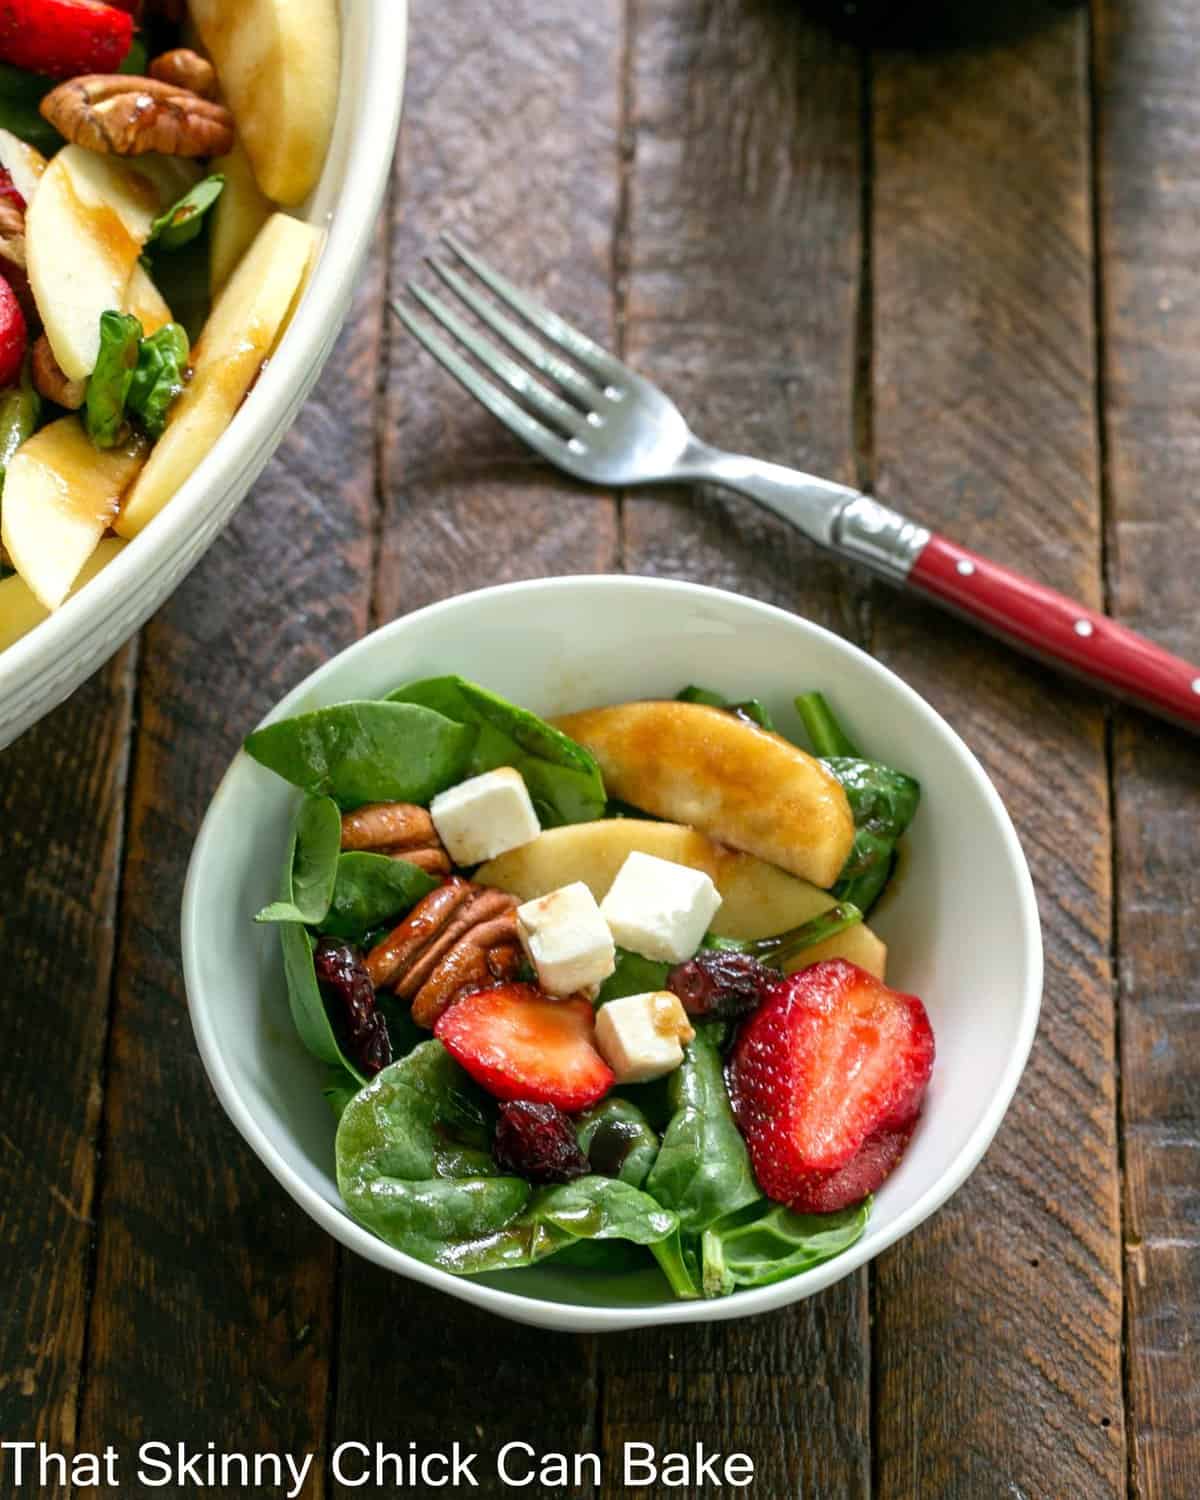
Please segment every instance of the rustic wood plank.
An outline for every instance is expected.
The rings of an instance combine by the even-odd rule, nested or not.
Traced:
[[[4,1115],[0,1138],[4,1206],[0,1226],[6,1274],[6,1317],[0,1321],[0,1428],[9,1438],[38,1439],[69,1451],[74,1447],[91,1262],[97,1143],[109,1007],[136,646],[130,645],[62,707],[0,755],[0,941],[5,965],[3,1004],[5,1043],[0,1070]],[[66,1488],[50,1486],[44,1494],[66,1494]]]
[[[882,1500],[985,1494],[1114,1496],[1125,1492],[1120,1355],[1121,1304],[1110,914],[1110,846],[1103,711],[1093,695],[1069,687],[935,612],[880,590],[874,647],[955,724],[984,760],[1016,820],[1039,888],[1048,956],[1042,1023],[1029,1070],[1006,1124],[975,1178],[933,1220],[878,1262],[873,1309],[878,1493]],[[973,546],[1098,606],[1101,598],[1099,472],[1096,433],[1086,17],[1073,13],[1004,49],[878,59],[875,77],[874,314],[876,455],[880,494]]]
[[[477,14],[445,9],[412,56],[391,255],[393,292],[398,293],[443,228],[450,228],[601,341],[613,342],[612,238],[617,213],[618,89],[622,10],[618,3],[565,8],[551,0],[510,0],[491,11],[484,35]],[[616,560],[616,519],[611,498],[573,486],[538,464],[398,329],[390,336],[382,433],[385,511],[377,596],[377,614],[384,620],[448,595],[514,578],[609,569]],[[441,1448],[455,1436],[482,1453],[479,1495],[509,1494],[492,1471],[490,1454],[517,1437],[567,1452],[591,1448],[596,1398],[592,1341],[546,1335],[499,1321],[354,1259],[346,1258],[334,1441],[394,1442],[398,1392],[420,1392],[421,1400],[403,1399],[403,1436],[421,1450]]]
[[[147,1436],[238,1451],[304,1451],[324,1444],[332,1335],[334,1247],[269,1177],[227,1123],[207,1084],[184,1009],[177,936],[179,899],[186,862],[205,805],[243,734],[283,691],[366,626],[374,503],[374,419],[382,274],[382,240],[351,322],[314,397],[263,479],[199,568],[146,630],[120,931],[116,1001],[104,1135],[104,1175],[81,1436],[85,1448],[108,1442],[129,1453]]]
[[[625,352],[634,365],[665,385],[708,441],[854,480],[856,317],[860,267],[860,58],[785,5],[642,0],[631,42],[629,218],[626,239]],[[785,1312],[754,1320],[648,1332],[601,1344],[606,1495],[661,1493],[649,1488],[625,1488],[616,1459],[624,1442],[653,1442],[661,1452],[705,1447],[747,1452],[755,1462],[755,1492],[773,1496],[866,1496],[870,1490],[869,1345],[865,1272]],[[684,576],[779,602],[855,635],[854,597],[837,566],[775,520],[729,494],[687,492],[625,499],[625,564],[632,571]]]
[[[1097,9],[1096,66],[1105,364],[1110,594],[1114,613],[1193,660],[1200,659],[1195,600],[1200,548],[1194,505],[1200,461],[1200,278],[1191,249],[1198,201],[1195,174],[1200,122],[1194,82],[1200,55],[1191,8],[1175,0],[1101,5]],[[1195,858],[1200,799],[1196,744],[1137,715],[1121,713],[1114,729],[1122,1117],[1124,1130],[1128,1420],[1134,1492],[1145,1500],[1200,1493],[1200,1348],[1193,1333],[1200,1314],[1200,1207],[1196,1168],[1200,1142],[1196,1060],[1200,1053],[1200,948],[1194,927],[1200,889]]]

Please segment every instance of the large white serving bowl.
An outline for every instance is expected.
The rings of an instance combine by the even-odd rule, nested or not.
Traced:
[[[227,431],[162,513],[91,582],[42,624],[0,654],[0,749],[67,697],[132,635],[172,592],[226,524],[285,435],[320,373],[347,315],[387,186],[400,122],[406,52],[407,0],[341,0],[343,46],[339,104],[333,140],[320,182],[298,215],[329,230],[308,288],[276,353]]]
[[[290,693],[268,718],[277,719],[346,699],[380,696],[411,679],[457,671],[545,715],[635,698],[671,696],[693,681],[740,699],[755,695],[767,702],[784,732],[799,728],[792,700],[801,690],[822,689],[856,740],[870,752],[920,777],[925,791],[900,874],[872,920],[890,945],[889,982],[924,997],[935,1030],[938,1058],[923,1115],[903,1163],[879,1192],[866,1234],[849,1253],[789,1281],[710,1302],[673,1302],[656,1270],[620,1276],[542,1266],[472,1279],[459,1279],[389,1248],[348,1217],[337,1192],[333,1162],[334,1123],[321,1092],[321,1068],[300,1045],[291,1026],[277,934],[252,923],[252,914],[275,897],[298,793],[241,753],[214,796],[193,852],[183,903],[183,959],[192,1020],[208,1075],[236,1127],[296,1202],[343,1244],[385,1267],[507,1317],[545,1327],[584,1331],[741,1317],[784,1306],[836,1282],[914,1228],[956,1190],[982,1157],[1013,1096],[1035,1034],[1042,984],[1041,932],[1030,875],[1011,821],[986,774],[959,737],[920,696],[874,659],[824,629],[775,608],[709,588],[654,579],[604,575],[520,583],[453,598],[387,625],[336,657]]]

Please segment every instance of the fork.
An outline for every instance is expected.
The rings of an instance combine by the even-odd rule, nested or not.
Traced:
[[[1142,635],[1010,569],[984,559],[851,487],[769,462],[712,448],[694,435],[676,405],[661,390],[523,291],[448,234],[442,238],[455,263],[429,258],[437,277],[501,342],[491,341],[442,299],[411,280],[407,289],[434,322],[396,301],[392,310],[426,350],[507,427],[553,464],[578,479],[614,488],[684,481],[712,483],[740,493],[777,514],[815,542],[897,585],[909,587],[1043,662],[1098,685],[1193,732],[1200,732],[1200,669],[1171,654]]]

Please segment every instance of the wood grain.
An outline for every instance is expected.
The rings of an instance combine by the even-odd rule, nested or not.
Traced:
[[[81,1437],[85,1447],[111,1442],[129,1453],[146,1437],[239,1451],[303,1451],[323,1445],[332,1335],[334,1249],[242,1144],[216,1104],[200,1063],[184,1006],[177,935],[180,888],[198,821],[218,779],[248,728],[301,675],[360,633],[366,622],[374,489],[373,441],[382,261],[378,255],[363,282],[355,315],[314,398],[231,528],[146,631],[123,897],[110,1077],[105,1103],[105,1166]]]
[[[1194,660],[1200,659],[1196,606],[1200,543],[1193,507],[1200,457],[1200,275],[1190,250],[1200,195],[1195,176],[1200,120],[1194,82],[1200,55],[1191,8],[1171,0],[1099,6],[1096,55],[1100,243],[1104,252],[1103,299],[1109,510],[1109,579],[1113,613]],[[1195,921],[1200,904],[1196,851],[1200,798],[1196,742],[1123,712],[1115,724],[1114,790],[1117,819],[1116,915],[1120,942],[1121,1091],[1125,1175],[1126,1327],[1133,1490],[1143,1499],[1200,1493],[1200,1349],[1194,1333],[1200,1313],[1200,1203],[1196,1170],[1200,1141],[1196,1059],[1200,1054],[1200,950]]]
[[[878,1262],[873,1305],[877,1492],[882,1500],[1009,1494],[1032,1497],[1124,1494],[1120,1348],[1121,1309],[1110,916],[1110,844],[1103,712],[1098,702],[928,609],[879,591],[874,647],[958,727],[991,772],[1021,834],[1039,892],[1047,956],[1045,1006],[1030,1065],[1009,1117],[982,1167],[945,1209]],[[960,541],[1097,606],[1101,598],[1101,541],[1096,416],[1085,18],[1073,14],[1001,50],[880,58],[875,72],[874,307],[876,457],[880,494]]]
[[[419,260],[447,227],[600,341],[613,342],[612,242],[617,213],[618,67],[622,42],[620,4],[565,8],[552,0],[509,0],[492,10],[484,36],[479,15],[462,8],[444,10],[412,56],[391,253],[392,288],[398,294],[411,274],[433,283]],[[616,522],[612,499],[571,485],[539,464],[394,325],[389,341],[382,436],[385,512],[377,595],[377,616],[387,619],[439,598],[514,578],[607,570],[615,562]],[[367,1443],[413,1441],[422,1452],[456,1437],[486,1456],[478,1471],[480,1496],[509,1494],[492,1470],[491,1456],[505,1441],[521,1438],[567,1453],[592,1448],[596,1391],[592,1342],[506,1324],[354,1259],[346,1258],[334,1439]]]
[[[858,57],[782,5],[641,0],[630,47],[628,220],[623,250],[626,285],[624,344],[629,361],[667,388],[707,440],[850,480],[854,477],[855,332],[860,262],[860,70]],[[870,1490],[869,1342],[865,1272],[784,1312],[753,1320],[654,1331],[602,1342],[603,1444],[610,1457],[605,1495],[664,1493],[622,1485],[617,1459],[625,1442],[653,1442],[659,1450],[746,1451],[755,1462],[755,1493],[772,1496],[864,1497]],[[854,633],[856,611],[839,569],[774,519],[728,494],[686,492],[625,501],[625,563],[630,571],[681,576],[769,599]]]
[[[76,1438],[79,1380],[84,1348],[97,1163],[97,1134],[102,1100],[136,645],[130,645],[70,700],[0,756],[0,951],[4,956],[4,1035],[0,1083],[4,1114],[0,1129],[3,1200],[0,1235],[4,1258],[6,1316],[0,1320],[0,1429],[8,1438],[39,1439],[70,1450]],[[66,1488],[52,1484],[43,1494],[66,1495]]]

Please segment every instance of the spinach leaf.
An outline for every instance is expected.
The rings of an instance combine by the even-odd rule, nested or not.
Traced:
[[[488,1236],[447,1248],[446,1268],[465,1274],[525,1267],[584,1241],[601,1242],[613,1240],[651,1246],[669,1237],[677,1228],[676,1215],[663,1209],[653,1198],[622,1181],[602,1176],[587,1176],[566,1184],[535,1189],[523,1211],[508,1226]]]
[[[178,323],[170,322],[140,342],[136,367],[128,391],[128,406],[136,414],[149,437],[156,441],[164,432],[170,407],[185,388],[190,347],[187,333]]]
[[[98,447],[105,449],[117,446],[126,431],[125,408],[138,361],[142,327],[136,316],[106,310],[100,317],[100,346],[96,365],[88,381],[86,394],[85,425],[92,442]]]
[[[678,1227],[673,1234],[654,1244],[650,1247],[655,1259],[675,1296],[681,1300],[695,1300],[701,1296],[700,1278],[698,1257],[695,1250],[685,1245],[682,1233]]]
[[[644,1269],[653,1263],[647,1251],[657,1251],[658,1245],[646,1247],[629,1241],[580,1239],[555,1252],[555,1266],[614,1274],[623,1274]]]
[[[428,802],[436,793],[462,779],[472,744],[472,731],[423,706],[398,702],[356,701],[335,705],[272,724],[251,734],[244,743],[247,752],[270,770],[312,794],[332,796],[344,810],[375,801]]]
[[[724,1076],[720,1045],[725,1027],[708,1023],[698,1027],[695,1039],[686,1047],[682,1066],[669,1076],[669,1095],[675,1111],[667,1127],[657,1159],[646,1180],[646,1191],[678,1215],[685,1242],[726,1216],[761,1197],[752,1172],[746,1146],[734,1119]]]
[[[469,1099],[476,1086],[439,1043],[431,1039],[382,1071],[346,1105],[339,1123],[335,1144],[337,1181],[350,1214],[387,1243],[430,1264],[446,1266],[454,1248],[496,1233],[516,1217],[529,1201],[531,1187],[519,1178],[499,1175],[489,1153],[462,1139],[463,1099]]]
[[[222,174],[214,173],[200,181],[153,222],[145,244],[146,248],[156,245],[168,252],[183,248],[199,235],[204,225],[204,216],[215,204],[225,187],[225,178]]]
[[[146,41],[140,36],[135,35],[131,43],[129,50],[116,71],[120,74],[141,77],[146,76],[149,59],[149,50]]]
[[[616,1095],[611,1095],[577,1117],[575,1121],[579,1146],[587,1157],[594,1173],[618,1179],[638,1188],[642,1187],[659,1153],[660,1141],[641,1110],[629,1100]]]
[[[856,1206],[827,1215],[801,1215],[779,1205],[763,1204],[763,1211],[751,1217],[734,1215],[728,1226],[720,1222],[704,1232],[702,1239],[702,1284],[705,1297],[726,1295],[738,1287],[758,1287],[773,1284],[803,1272],[844,1252],[862,1236],[869,1217],[872,1201],[868,1198]]]
[[[30,363],[27,359],[23,368],[19,384],[0,392],[0,496],[3,491],[4,478],[9,464],[19,448],[36,431],[41,411],[41,400],[31,382]]]
[[[277,901],[262,909],[254,918],[259,923],[285,922],[317,925],[325,918],[335,891],[335,878],[338,868],[342,818],[333,799],[309,797],[302,804],[296,823],[291,881],[291,899]]]
[[[314,919],[320,931],[358,943],[362,943],[367,934],[389,919],[397,919],[440,884],[439,880],[407,861],[365,851],[350,851],[338,855],[331,900],[321,918]]]
[[[475,775],[506,765],[518,770],[525,781],[543,827],[591,821],[604,817],[606,799],[599,767],[589,751],[530,712],[459,676],[448,676],[413,682],[389,695],[390,702],[420,704],[476,731],[465,775]]]
[[[851,903],[843,901],[794,928],[777,935],[754,940],[743,940],[707,935],[703,943],[704,948],[750,954],[764,963],[782,969],[804,951],[835,936],[863,920],[862,912]]]
[[[663,990],[671,967],[669,963],[649,959],[617,947],[614,972],[601,984],[596,1003],[600,1006],[612,1000],[632,995]]]
[[[47,156],[54,154],[64,143],[61,135],[38,111],[43,96],[56,86],[56,80],[18,68],[9,64],[0,63],[0,125]]]
[[[211,308],[209,269],[210,257],[210,220],[206,218],[201,233],[184,247],[170,254],[157,257],[153,270],[153,279],[176,323],[182,326],[193,344],[198,341]]]
[[[339,1189],[352,1215],[393,1247],[460,1275],[526,1266],[584,1240],[621,1240],[644,1246],[671,1235],[677,1218],[627,1183],[592,1175],[568,1184],[531,1190],[522,1179],[499,1175],[489,1153],[478,1143],[488,1107],[469,1078],[437,1041],[428,1041],[383,1071],[345,1105],[338,1128],[335,1146]]]
[[[330,1078],[325,1090],[328,1098],[332,1089],[357,1088],[365,1081],[360,1071],[342,1052],[317,981],[313,956],[314,944],[305,926],[300,921],[282,921],[279,926],[280,938],[291,1014],[298,1034],[308,1051],[331,1067]],[[281,890],[281,904],[292,907],[296,906],[296,892],[293,881],[298,838],[295,833],[288,848]]]
[[[822,694],[811,691],[796,698],[796,705],[817,755],[843,786],[853,815],[856,829],[854,845],[832,893],[856,906],[865,914],[869,912],[885,888],[895,864],[897,843],[915,816],[920,800],[920,784],[914,778],[880,763],[864,759],[840,725]]]
[[[775,727],[771,714],[761,700],[752,698],[733,702],[717,692],[690,684],[676,695],[678,701],[695,703],[727,709],[732,713],[755,724],[764,729],[773,731]]]

